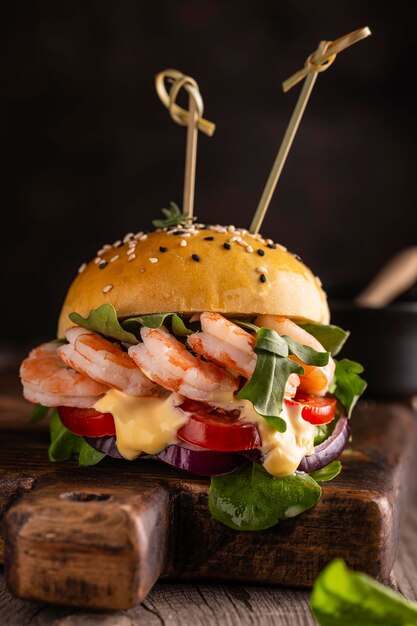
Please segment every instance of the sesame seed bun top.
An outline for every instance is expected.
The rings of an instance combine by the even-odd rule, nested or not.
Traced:
[[[163,312],[190,314],[206,311],[213,311],[232,316],[252,316],[260,314],[271,314],[328,324],[329,314],[326,297],[319,280],[300,260],[281,246],[263,238],[233,227],[195,225],[189,228],[160,229],[147,234],[141,233],[125,235],[124,242],[118,241],[99,250],[95,259],[81,266],[78,275],[71,285],[63,305],[58,324],[58,337],[64,336],[66,329],[73,325],[68,316],[73,310],[86,317],[90,311],[105,303],[110,303],[115,307],[120,318],[136,315]]]

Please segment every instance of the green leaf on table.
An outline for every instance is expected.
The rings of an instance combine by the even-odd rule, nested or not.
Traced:
[[[71,433],[62,423],[56,410],[54,410],[51,415],[50,428],[50,445],[48,451],[48,457],[51,462],[57,462],[66,461],[72,458],[73,456],[78,457],[78,462],[80,466],[88,466],[96,464],[104,458],[105,454],[98,452],[87,443],[83,437]]]
[[[209,509],[215,519],[236,530],[263,530],[275,525],[281,520],[287,519],[300,514],[314,506],[319,501],[321,494],[321,489],[317,482],[307,474],[295,474],[283,477],[273,477],[260,465],[254,463],[245,465],[235,472],[225,476],[212,477],[209,492]]]
[[[304,370],[299,364],[288,358],[288,344],[275,330],[261,328],[256,335],[255,351],[257,355],[257,359],[254,373],[242,389],[238,392],[237,397],[251,401],[257,413],[263,416],[269,425],[280,432],[286,432],[286,421],[280,417],[282,410],[286,383],[291,373],[303,374]]]
[[[29,422],[31,424],[35,424],[47,417],[49,410],[50,412],[50,407],[46,407],[40,404],[35,404],[32,409],[31,416]]]
[[[310,601],[313,614],[322,626],[409,626],[417,624],[417,603],[409,602],[399,594],[385,587],[365,574],[348,569],[343,560],[337,559],[328,564],[319,575],[315,582]]]
[[[137,344],[138,340],[135,335],[125,330],[119,323],[116,310],[113,305],[106,303],[91,311],[86,319],[79,314],[75,312],[70,313],[69,317],[72,322],[89,330],[97,332],[109,338],[128,343]]]
[[[187,218],[185,214],[181,212],[181,211],[176,203],[171,201],[168,208],[162,208],[161,211],[165,217],[165,219],[158,219],[152,220],[153,226],[157,228],[162,228],[179,226],[183,226],[187,224]]]
[[[359,376],[364,370],[363,366],[356,362],[347,359],[343,359],[339,361],[335,360],[336,367],[334,381],[330,389],[331,392],[338,400],[345,409],[349,418],[358,400],[365,390],[367,386],[367,382]]]
[[[299,326],[318,340],[326,351],[330,352],[332,356],[337,355],[340,351],[348,338],[350,334],[349,331],[346,331],[335,325],[325,325],[314,323],[300,323]]]
[[[342,465],[340,461],[335,460],[330,463],[324,467],[308,474],[317,482],[327,482],[332,480],[339,475],[342,469]]]

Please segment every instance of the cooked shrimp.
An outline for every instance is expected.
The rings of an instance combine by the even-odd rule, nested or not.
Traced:
[[[281,335],[287,335],[299,343],[310,347],[317,351],[321,352],[325,351],[322,345],[316,338],[289,319],[281,316],[261,315],[256,318],[255,323],[259,326],[274,329]],[[305,371],[305,375],[300,375],[300,390],[309,393],[320,395],[324,395],[328,390],[329,386],[332,381],[334,376],[335,366],[334,360],[330,357],[327,365],[322,367],[306,365],[294,356],[291,356],[292,359],[300,363],[303,367]]]
[[[194,351],[216,364],[238,373],[249,379],[253,374],[256,364],[257,356],[254,351],[255,337],[218,313],[204,312],[200,317],[202,332],[194,333],[188,337],[187,342]],[[291,397],[295,395],[299,380],[297,374],[291,374],[287,382],[285,395]]]
[[[149,378],[166,389],[177,392],[193,400],[210,401],[217,392],[233,392],[237,387],[237,381],[232,375],[210,363],[203,361],[190,353],[184,345],[163,328],[153,329],[143,327],[140,332],[144,343],[129,347],[129,354],[135,362]]]
[[[24,397],[31,402],[40,403],[46,406],[70,406],[80,408],[87,408],[93,406],[100,396],[107,391],[108,387],[92,379],[88,376],[67,368],[58,356],[59,344],[52,342],[43,344],[32,350],[29,355],[22,363],[20,370],[20,375],[23,385]]]
[[[72,327],[66,333],[66,338],[71,343],[61,346],[58,350],[59,356],[64,363],[78,372],[85,374],[94,380],[133,396],[142,396],[153,395],[157,389],[156,385],[144,374],[127,353],[123,351],[119,345],[111,342],[98,334],[80,327]]]

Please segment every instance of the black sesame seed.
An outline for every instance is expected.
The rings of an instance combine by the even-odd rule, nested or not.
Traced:
[[[172,233],[174,235],[181,235],[186,231],[182,230],[177,230]]]
[[[204,240],[209,241],[213,241],[214,239],[214,237],[212,236],[211,236],[204,237]]]
[[[105,262],[101,262],[98,266],[99,269],[103,269],[107,266],[107,262],[103,261]]]
[[[163,253],[167,252],[168,249],[166,247],[160,246],[159,249],[161,253]]]
[[[271,249],[276,249],[276,245],[274,244],[267,244],[267,247]]]
[[[259,249],[258,248],[257,253],[259,256],[263,256],[265,255],[265,251],[263,249]]]
[[[223,247],[228,250],[229,250],[231,249],[231,245],[230,244],[226,242],[226,243],[223,244]]]
[[[197,262],[201,261],[200,260],[200,257],[196,254],[192,254],[192,259]]]
[[[266,281],[266,276],[263,274],[261,274],[260,277],[260,281],[263,283],[267,282]]]

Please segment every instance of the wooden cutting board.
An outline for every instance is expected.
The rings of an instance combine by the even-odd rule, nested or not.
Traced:
[[[354,441],[350,450],[343,454],[343,473],[330,483],[323,485],[323,498],[313,510],[262,532],[237,532],[212,519],[207,506],[208,480],[190,476],[152,461],[125,462],[106,459],[96,467],[79,469],[74,462],[51,464],[47,458],[48,434],[45,429],[22,426],[17,414],[22,404],[16,399],[16,404],[0,408],[0,563],[4,558],[8,586],[13,593],[22,598],[83,607],[123,609],[142,601],[160,576],[184,580],[240,581],[300,586],[310,586],[323,566],[333,557],[343,557],[350,565],[384,581],[388,580],[395,556],[401,505],[405,495],[417,430],[417,416],[403,405],[362,403],[353,416]]]

